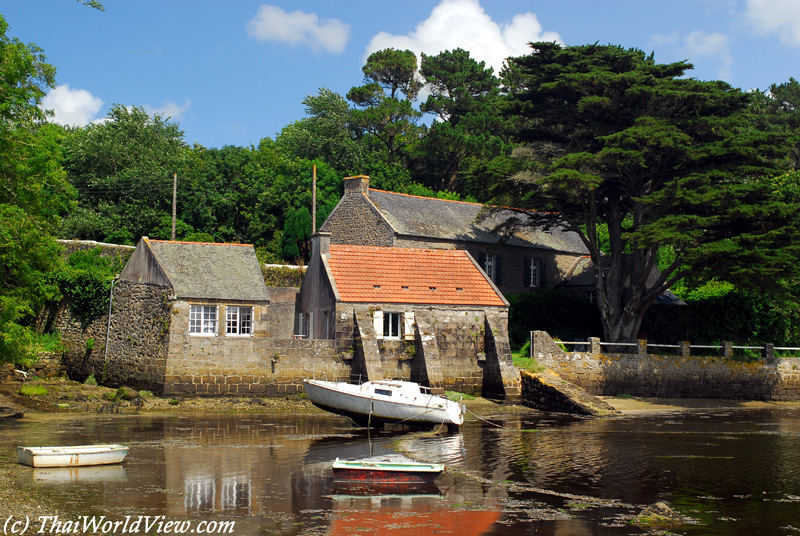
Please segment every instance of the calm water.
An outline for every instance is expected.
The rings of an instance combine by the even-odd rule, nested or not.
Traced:
[[[76,515],[137,516],[165,515],[167,520],[236,520],[236,535],[310,534],[441,535],[540,535],[646,534],[625,522],[646,505],[664,499],[696,523],[670,529],[673,533],[693,535],[800,534],[800,407],[765,410],[722,410],[585,420],[546,415],[498,417],[487,422],[469,421],[457,435],[418,437],[395,431],[368,434],[333,416],[288,415],[31,417],[11,423],[0,423],[0,449],[8,456],[17,446],[117,442],[131,446],[124,466],[72,469],[35,469],[14,465],[16,484],[41,496],[43,513],[48,507]],[[421,494],[364,496],[334,485],[329,465],[336,457],[351,458],[393,454],[398,442],[421,459],[448,464],[448,471],[437,481],[438,489]]]

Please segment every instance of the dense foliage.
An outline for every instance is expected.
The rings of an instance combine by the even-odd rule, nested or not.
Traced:
[[[507,205],[554,210],[556,222],[579,233],[590,253],[598,283],[597,294],[606,341],[634,341],[645,314],[657,296],[681,279],[698,274],[721,274],[744,283],[775,278],[775,274],[795,269],[798,207],[776,197],[764,177],[772,175],[784,164],[785,145],[783,136],[754,127],[750,110],[751,96],[722,82],[706,82],[684,76],[693,67],[685,62],[659,64],[640,50],[598,45],[563,47],[554,43],[534,43],[530,55],[511,59],[505,76],[513,90],[506,113],[515,126],[514,137],[525,145],[516,153],[529,163],[527,168],[509,178]],[[660,250],[670,247],[674,261],[657,271]]]
[[[55,69],[45,61],[44,53],[34,45],[24,43],[7,35],[8,24],[0,15],[0,360],[23,360],[32,358],[38,346],[40,338],[33,328],[36,315],[46,302],[58,298],[59,292],[49,275],[60,266],[59,248],[52,236],[61,216],[70,208],[73,192],[59,163],[62,130],[44,122],[46,115],[38,106],[47,88],[55,85]]]
[[[561,338],[581,338],[604,331],[607,340],[634,339],[655,295],[673,285],[694,308],[690,293],[717,284],[735,284],[736,293],[698,298],[706,309],[687,320],[645,322],[646,333],[662,327],[664,338],[692,338],[704,315],[732,314],[726,308],[752,311],[741,322],[727,315],[714,336],[742,329],[742,336],[791,341],[798,299],[795,292],[800,182],[795,169],[800,158],[800,87],[794,79],[748,95],[721,82],[706,82],[684,77],[691,66],[683,62],[661,65],[639,50],[608,46],[565,47],[539,42],[528,56],[510,59],[500,77],[461,48],[418,57],[412,51],[388,49],[370,54],[362,68],[364,79],[343,96],[323,87],[302,99],[307,115],[253,146],[209,148],[187,144],[180,126],[170,119],[124,104],[113,104],[104,121],[66,129],[49,123],[39,105],[48,88],[55,87],[55,70],[38,47],[8,36],[8,24],[0,19],[0,360],[30,358],[41,340],[33,327],[42,308],[67,296],[85,323],[106,310],[109,281],[120,267],[92,252],[62,260],[55,236],[135,245],[141,236],[168,240],[172,235],[172,190],[177,175],[175,238],[181,240],[253,243],[261,263],[306,263],[310,252],[312,168],[317,168],[317,228],[341,197],[343,176],[369,174],[371,187],[404,193],[558,211],[563,219],[544,224],[564,225],[582,234],[598,270],[600,311],[577,298],[548,291],[511,300],[512,337],[516,341],[530,329],[548,329]],[[755,297],[750,288],[777,290],[785,299]],[[274,273],[276,284],[289,275]]]
[[[64,268],[56,274],[57,282],[63,296],[69,299],[69,306],[72,311],[81,321],[83,325],[87,325],[97,317],[108,313],[111,285],[115,275],[119,273],[127,259],[103,256],[100,248],[95,248],[90,250],[73,252],[69,257]]]

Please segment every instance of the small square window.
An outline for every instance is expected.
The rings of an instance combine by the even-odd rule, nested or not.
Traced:
[[[246,306],[228,306],[226,309],[226,335],[235,335],[248,336],[252,334],[252,307]]]
[[[383,333],[384,339],[399,339],[401,336],[401,313],[397,312],[383,312]]]
[[[193,335],[217,335],[217,307],[204,305],[190,305],[190,320],[189,332]]]

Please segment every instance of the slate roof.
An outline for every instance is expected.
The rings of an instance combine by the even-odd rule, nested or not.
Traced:
[[[149,247],[165,274],[172,284],[175,295],[182,298],[214,299],[244,301],[269,301],[268,292],[252,245],[237,244],[200,243],[153,240],[148,240]]]
[[[572,264],[564,276],[560,286],[580,286],[595,287],[595,275],[593,265],[591,258],[587,255],[576,259]]]
[[[457,305],[507,306],[507,302],[483,274],[466,251],[460,250],[409,248],[392,248],[331,244],[328,262],[342,302]]]
[[[478,215],[485,206],[481,204],[437,199],[372,189],[368,189],[368,197],[393,229],[400,234],[449,240],[459,240],[493,244],[501,239],[495,231],[496,227],[514,217],[521,217],[515,212],[508,209],[501,209]],[[562,229],[543,230],[524,227],[515,230],[506,243],[512,246],[531,247],[569,253],[584,254],[589,252],[576,233]]]

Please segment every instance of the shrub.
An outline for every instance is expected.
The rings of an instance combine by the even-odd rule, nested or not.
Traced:
[[[84,326],[97,317],[107,313],[111,283],[115,275],[122,267],[122,259],[103,257],[101,248],[76,251],[70,256],[66,265],[55,277],[61,291],[64,296],[70,299],[70,308],[80,319]]]
[[[37,384],[23,384],[19,391],[19,394],[25,396],[43,396],[48,394],[48,390],[44,386]]]
[[[603,331],[599,312],[596,305],[589,302],[579,295],[549,288],[546,288],[534,293],[508,296],[509,306],[509,337],[513,347],[520,347],[529,337],[529,332],[535,330],[546,331],[552,336],[568,341],[585,340],[593,336],[602,337]]]
[[[269,266],[261,265],[262,274],[264,278],[265,284],[269,287],[299,287],[302,281],[305,271],[304,269],[296,269],[283,266]]]
[[[84,382],[85,385],[97,386],[98,384],[94,375],[95,374],[91,374]]]

